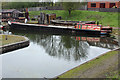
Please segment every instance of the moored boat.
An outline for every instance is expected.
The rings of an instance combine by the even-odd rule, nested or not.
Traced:
[[[2,24],[1,23],[0,21],[0,29],[3,29],[4,28]]]
[[[99,31],[101,35],[106,35],[112,32],[112,27],[108,26],[104,26],[95,24],[86,24],[76,23],[78,24],[74,27],[77,29],[82,30],[89,30],[95,32],[95,31]]]
[[[3,27],[1,24],[0,26],[1,30]]]
[[[110,28],[106,29],[105,26],[103,29],[102,25],[92,24],[84,24],[78,23],[76,24],[78,25],[69,27],[67,26],[59,26],[51,25],[37,24],[31,24],[16,22],[12,22],[8,24],[11,25],[11,28],[16,29],[31,30],[39,30],[52,31],[64,33],[73,33],[85,35],[106,35],[110,33],[111,31],[112,33],[112,28],[108,29]]]

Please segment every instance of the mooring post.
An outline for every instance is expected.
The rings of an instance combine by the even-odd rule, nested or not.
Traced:
[[[9,40],[7,38],[7,35],[5,35],[5,40]]]

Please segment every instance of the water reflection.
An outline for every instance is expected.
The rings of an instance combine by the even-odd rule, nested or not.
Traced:
[[[118,42],[113,39],[114,38],[108,37],[76,37],[75,36],[76,40],[83,41],[87,41],[87,43],[91,46],[95,46],[104,48],[113,49],[118,48],[119,44],[118,46]]]
[[[87,43],[83,42],[81,42],[77,41],[70,36],[49,36],[49,37],[39,40],[37,43],[43,46],[48,54],[51,56],[62,58],[69,60],[74,59],[76,61],[81,59],[82,58],[88,57],[86,56],[87,54],[87,50],[89,47],[89,45]]]
[[[0,57],[2,57],[2,71],[3,78],[44,78],[42,77],[52,78],[79,65],[96,57],[108,51],[111,51],[109,50],[117,47],[117,42],[113,41],[109,41],[108,38],[95,37],[89,36],[84,36],[74,35],[64,34],[60,33],[60,34],[52,32],[32,31],[25,31],[15,30],[11,30],[10,33],[12,34],[21,35],[25,36],[24,35],[30,39],[30,46],[25,48],[7,53],[1,55]],[[112,47],[102,45],[103,44],[111,44]],[[98,43],[101,44],[101,46],[98,45]],[[111,37],[110,40],[112,40]],[[5,31],[4,33],[6,33]],[[104,48],[105,47],[107,48]]]
[[[12,30],[11,32],[14,34],[20,35],[24,35],[28,37],[33,43],[37,43],[37,45],[41,45],[43,46],[45,50],[50,56],[59,58],[63,58],[69,61],[72,60],[79,61],[77,60],[86,59],[87,57],[89,48],[91,47],[89,46],[94,46],[103,48],[114,49],[118,47],[118,42],[114,41],[112,38],[108,37],[99,37],[83,36],[71,36],[66,34],[62,35],[53,35],[53,32],[46,33],[39,31],[36,32],[32,31],[33,32],[29,31],[20,31]]]

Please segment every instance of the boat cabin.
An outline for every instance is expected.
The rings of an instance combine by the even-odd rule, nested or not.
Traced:
[[[77,29],[81,29],[90,30],[95,30],[100,31],[101,29],[101,25],[93,24],[86,24],[76,23],[78,24],[74,27]]]
[[[100,31],[102,35],[103,34],[108,34],[112,32],[112,27],[108,26],[104,26],[96,24],[85,24],[77,23],[77,25],[73,28],[80,30],[94,31]]]

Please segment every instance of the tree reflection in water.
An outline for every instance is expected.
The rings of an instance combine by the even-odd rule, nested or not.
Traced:
[[[36,40],[36,41],[38,45],[42,45],[46,51],[49,55],[54,57],[63,58],[67,60],[75,59],[73,60],[77,61],[81,59],[84,58],[84,59],[87,58],[87,50],[89,47],[88,43],[86,42],[81,41],[77,41],[73,38],[70,36],[61,36],[49,35],[50,36],[45,35],[47,36],[43,35],[38,36],[40,37],[36,36],[37,37],[33,39]]]
[[[88,54],[88,50],[90,46],[95,46],[104,48],[113,49],[118,47],[118,42],[115,41],[108,37],[107,39],[107,37],[103,38],[99,37],[86,37],[88,36],[84,37],[80,36],[74,37],[76,36],[62,35],[54,35],[49,33],[53,33],[52,32],[48,33],[43,32],[42,34],[42,32],[26,31],[22,31],[18,30],[17,32],[16,30],[11,32],[14,34],[20,35],[24,35],[30,39],[30,41],[41,46],[43,46],[46,52],[47,53],[51,56],[59,58],[63,58],[70,61],[70,60],[74,59],[72,60],[78,61],[82,59],[86,59]]]

